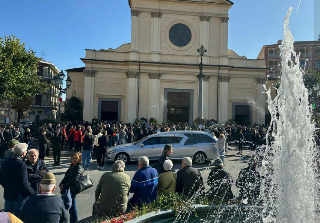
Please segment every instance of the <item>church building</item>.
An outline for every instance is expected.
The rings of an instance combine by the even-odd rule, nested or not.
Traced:
[[[133,123],[135,119],[143,117],[147,119],[154,118],[160,123],[169,122],[191,122],[199,116],[198,110],[199,85],[198,80],[200,56],[197,50],[202,44],[207,50],[203,57],[204,68],[203,91],[203,117],[208,120],[213,119],[223,124],[232,118],[240,124],[256,123],[265,124],[266,97],[263,86],[267,82],[265,60],[248,59],[228,49],[228,33],[229,9],[233,6],[233,2],[226,0],[129,0],[129,6],[131,10],[131,43],[124,44],[116,49],[86,50],[85,58],[81,58],[86,67],[78,68],[66,70],[72,80],[72,84],[67,93],[67,98],[73,96],[79,97],[83,103],[83,117],[86,122],[96,118],[102,121],[121,121],[127,123]]]

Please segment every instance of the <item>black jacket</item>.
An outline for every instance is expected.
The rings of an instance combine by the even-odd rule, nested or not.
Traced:
[[[177,172],[177,177],[176,192],[179,194],[183,194],[189,197],[190,197],[196,192],[200,189],[200,190],[204,189],[203,184],[203,180],[201,175],[199,171],[195,168],[189,166],[182,169]]]
[[[231,187],[233,180],[230,174],[230,173],[223,169],[217,168],[213,168],[210,173],[208,177],[207,183],[209,187],[209,196],[215,198],[213,197],[218,197],[226,199],[233,199],[234,197],[233,193],[232,192]]]
[[[63,201],[59,196],[53,195],[37,195],[27,200],[25,204],[22,209],[21,213],[19,217],[24,223],[42,223],[46,222],[51,223],[59,223],[68,222],[68,214],[64,207]]]
[[[60,185],[62,184],[64,185],[64,189],[70,189],[71,194],[72,198],[76,197],[76,193],[74,191],[75,181],[79,179],[82,175],[83,177],[83,169],[80,163],[70,167],[67,171],[63,179],[60,184]]]
[[[92,135],[85,135],[83,139],[83,150],[92,150],[93,146],[94,140]]]
[[[33,166],[28,159],[26,162],[28,175],[29,177],[29,181],[31,184],[31,186],[37,195],[40,191],[39,188],[39,184],[42,178],[45,173],[49,172],[49,170],[43,160],[38,159],[36,163]],[[34,175],[30,177],[30,174]]]
[[[109,140],[107,136],[105,135],[103,135],[99,137],[98,140],[99,148],[102,149],[107,149],[108,147]]]
[[[3,163],[1,167],[0,182],[4,189],[4,199],[10,201],[17,201],[19,193],[21,193],[23,197],[33,196],[35,193],[31,186],[29,181],[28,178],[27,168],[26,164],[22,161],[22,158],[16,155],[12,158],[8,159]]]
[[[127,139],[127,143],[133,143],[134,141],[134,134],[132,132],[128,132],[127,134],[128,138]]]
[[[165,172],[163,165],[166,160],[170,159],[170,157],[165,154],[163,156],[162,154],[158,162],[153,166],[152,167],[156,169],[158,173],[159,176],[160,174]]]
[[[41,133],[39,136],[39,150],[43,149],[42,150],[49,148],[48,147],[48,140],[46,136]]]

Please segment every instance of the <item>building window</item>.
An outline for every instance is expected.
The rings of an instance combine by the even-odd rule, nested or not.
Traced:
[[[169,31],[169,38],[170,40],[175,46],[182,47],[186,46],[191,41],[192,35],[190,28],[184,24],[179,23],[172,26]]]
[[[43,77],[44,77],[48,78],[49,76],[48,67],[43,67]]]
[[[36,95],[35,100],[35,105],[41,106],[42,96],[43,95]]]
[[[39,66],[37,69],[37,75],[42,77],[43,75],[43,66]]]
[[[278,50],[269,50],[268,53],[268,57],[271,58],[277,58],[278,56]]]
[[[308,49],[300,49],[300,57],[308,57]]]
[[[274,60],[270,60],[268,63],[268,68],[277,69],[278,69],[278,61]]]
[[[307,68],[308,66],[308,60],[300,60],[300,67],[302,67]]]
[[[320,49],[318,48],[319,49],[315,49],[315,57],[316,57],[320,58]]]
[[[318,61],[315,61],[315,68],[320,68],[320,60],[316,60]]]

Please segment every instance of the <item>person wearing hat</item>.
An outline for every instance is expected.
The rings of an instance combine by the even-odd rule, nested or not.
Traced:
[[[166,160],[169,160],[171,155],[172,155],[173,151],[172,146],[168,144],[167,143],[164,147],[163,151],[159,159],[159,161],[152,167],[155,168],[157,170],[158,174],[159,176],[160,174],[165,172],[163,165]]]
[[[239,174],[236,184],[237,187],[240,188],[239,195],[240,200],[243,201],[253,204],[255,204],[256,201],[260,194],[261,178],[260,174],[257,170],[257,167],[258,161],[257,157],[253,156],[248,162],[248,167],[245,168],[240,171]]]
[[[14,155],[10,158],[3,162],[1,167],[0,182],[4,189],[4,194],[5,204],[4,211],[12,213],[17,215],[20,211],[27,199],[35,194],[34,190],[32,188],[28,179],[27,166],[23,161],[23,157],[26,156],[27,152],[28,145],[25,143],[18,143],[14,148]]]
[[[224,169],[224,165],[222,160],[220,158],[216,158],[213,163],[213,167],[208,177],[207,183],[209,187],[209,189],[207,193],[209,198],[213,199],[218,198],[227,201],[231,199],[234,199],[234,196],[232,192],[231,187],[233,180],[229,172],[228,172]]]
[[[175,193],[176,189],[176,173],[172,172],[171,170],[173,166],[173,162],[172,161],[168,159],[169,160],[165,160],[163,164],[164,172],[159,175],[158,191],[158,195],[159,194],[169,195],[171,193]]]
[[[5,160],[11,158],[13,156],[14,152],[14,147],[18,144],[20,143],[15,139],[13,139],[9,141],[7,147],[8,145],[8,149],[4,154],[3,160],[4,158]]]
[[[28,199],[23,208],[19,217],[25,223],[29,223],[60,222],[68,222],[68,214],[65,208],[62,200],[60,196],[54,195],[53,193],[56,187],[56,180],[54,174],[50,172],[45,174],[40,182],[40,193],[32,198]]]

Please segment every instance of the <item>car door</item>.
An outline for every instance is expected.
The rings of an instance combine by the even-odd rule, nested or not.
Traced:
[[[179,154],[182,152],[180,152],[181,148],[181,143],[183,139],[183,137],[179,136],[169,136],[165,137],[161,137],[160,140],[160,144],[161,142],[164,148],[164,145],[168,144],[172,145],[173,149],[173,152],[171,156],[170,155],[170,159],[174,159],[181,158]]]
[[[151,160],[155,159],[156,150],[158,147],[159,141],[159,137],[150,137],[138,144],[134,153],[134,159],[138,159],[141,156],[146,156]]]

